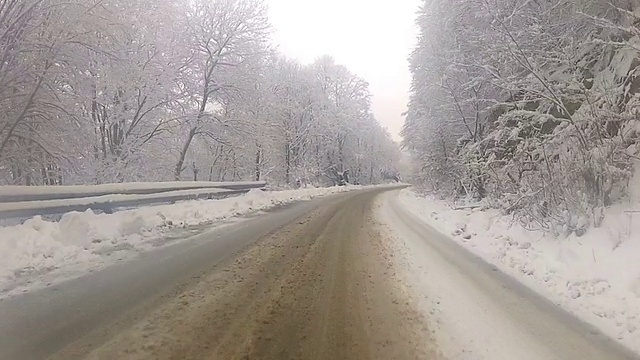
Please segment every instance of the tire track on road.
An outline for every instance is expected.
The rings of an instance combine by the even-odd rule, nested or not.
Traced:
[[[87,357],[93,359],[369,359],[439,359],[425,322],[394,274],[391,240],[382,236],[372,216],[372,201],[379,192],[365,192],[321,207],[308,215],[269,234],[228,261],[203,274],[190,285],[177,291],[171,299],[130,328],[91,352]]]

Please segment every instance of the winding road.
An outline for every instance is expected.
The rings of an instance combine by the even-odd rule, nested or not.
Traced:
[[[197,236],[56,286],[0,301],[0,359],[362,359],[636,359],[634,354],[482,261],[415,218],[398,204],[395,190],[384,188],[350,192],[294,204],[234,223],[214,228]],[[457,303],[458,314],[443,315],[427,309],[424,298],[438,299],[433,306],[442,302]],[[411,272],[410,256],[419,256],[431,266],[423,273]],[[453,351],[475,341],[474,351]],[[486,343],[487,353],[477,352]]]

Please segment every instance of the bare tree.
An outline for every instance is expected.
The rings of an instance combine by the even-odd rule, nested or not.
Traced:
[[[197,87],[197,92],[189,100],[189,109],[193,108],[193,112],[188,114],[188,131],[175,168],[175,179],[180,178],[189,147],[196,136],[202,134],[203,127],[206,122],[215,120],[216,96],[223,91],[233,90],[234,85],[225,81],[221,73],[239,66],[249,58],[263,52],[269,29],[266,12],[266,7],[261,0],[217,0],[212,2],[206,1],[197,1],[190,4],[190,9],[186,18],[188,51],[190,56],[185,65],[191,84],[186,84],[185,87]]]

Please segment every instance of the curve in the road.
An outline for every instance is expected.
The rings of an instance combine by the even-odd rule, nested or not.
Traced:
[[[456,331],[484,321],[495,327],[485,334],[470,334],[476,348],[494,351],[457,353],[455,359],[635,359],[634,355],[509,277],[505,275],[415,218],[397,203],[393,193],[378,198],[388,188],[349,193],[301,203],[202,234],[194,238],[49,289],[0,301],[0,359],[415,359],[439,359],[447,356],[446,345],[463,347],[463,343],[445,344],[444,339],[464,340]],[[418,298],[423,295],[458,304],[457,324],[437,324]],[[420,257],[427,270],[408,267],[414,275],[407,277],[404,258]],[[425,284],[426,294],[416,293],[416,283]],[[501,354],[500,343],[513,342]]]

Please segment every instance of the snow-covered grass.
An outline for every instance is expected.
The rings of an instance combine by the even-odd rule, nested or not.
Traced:
[[[203,224],[209,224],[294,202],[361,188],[357,186],[347,187],[311,188],[297,190],[275,191],[266,192],[255,189],[244,195],[218,200],[206,200],[186,201],[170,205],[150,206],[108,214],[96,213],[90,211],[65,213],[59,221],[48,221],[37,216],[19,225],[0,227],[0,297],[28,288],[32,289],[46,283],[81,274],[95,267],[134,255],[166,243],[166,238],[184,238],[196,227],[206,228]]]
[[[575,235],[562,238],[538,231],[527,231],[510,217],[492,209],[472,208],[456,210],[437,198],[419,196],[409,190],[403,190],[400,195],[401,202],[430,225],[537,291],[636,351],[640,351],[640,213],[632,212],[640,209],[640,204],[634,201],[609,207],[605,212],[605,218],[600,228],[592,228],[580,238]]]

